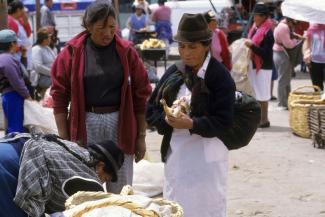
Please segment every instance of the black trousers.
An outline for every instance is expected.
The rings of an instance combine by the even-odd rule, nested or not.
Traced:
[[[325,63],[319,63],[311,62],[310,70],[310,74],[313,86],[314,85],[315,85],[319,86],[322,91],[324,88],[323,82],[324,80],[325,67]]]

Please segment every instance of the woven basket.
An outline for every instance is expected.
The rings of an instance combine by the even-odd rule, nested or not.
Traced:
[[[315,107],[323,106],[325,105],[325,101],[319,100],[295,100],[291,102],[290,106],[291,108],[289,114],[289,120],[290,126],[294,134],[295,134],[304,138],[310,138],[311,134],[310,135],[310,130],[308,122],[308,116],[309,110],[312,106]]]
[[[304,85],[306,86],[301,86],[297,88],[290,92],[288,99],[288,102],[289,108],[290,110],[290,105],[292,101],[297,100],[319,100],[321,96],[321,91],[319,87],[314,85]],[[317,90],[315,91],[306,91],[308,88],[312,90]]]
[[[313,140],[313,146],[317,148],[325,148],[325,106],[320,106],[314,107],[316,106],[311,106],[309,110],[308,118],[308,122],[312,140]]]

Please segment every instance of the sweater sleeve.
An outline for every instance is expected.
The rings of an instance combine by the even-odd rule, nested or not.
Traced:
[[[68,107],[70,100],[71,96],[70,91],[71,90],[70,77],[72,61],[71,62],[72,56],[70,53],[69,48],[65,47],[60,53],[54,62],[51,69],[51,74],[52,84],[50,93],[53,99],[53,104],[54,114],[64,113],[68,113]]]
[[[165,119],[165,114],[163,108],[159,103],[157,106],[156,100],[158,93],[159,90],[161,86],[165,81],[168,77],[171,74],[177,69],[175,65],[174,65],[167,69],[167,70],[163,76],[161,78],[155,88],[148,101],[146,111],[145,117],[148,124],[154,126],[157,130],[159,134],[164,135],[171,131],[172,127],[166,123]]]
[[[190,133],[198,134],[203,137],[216,137],[220,131],[224,130],[228,128],[232,125],[233,119],[233,110],[235,99],[235,84],[229,73],[226,68],[220,65],[216,71],[224,76],[215,76],[208,78],[208,83],[210,83],[210,95],[213,95],[213,97],[210,101],[208,111],[208,115],[204,115],[199,117],[192,117],[193,121],[193,127],[190,131]],[[210,75],[213,74],[214,70]]]
[[[290,38],[290,30],[288,26],[283,24],[279,24],[279,27],[278,34],[276,34],[276,41],[282,46],[289,49],[293,48],[297,45],[298,41]]]
[[[12,88],[16,91],[24,98],[28,98],[30,95],[28,90],[26,86],[24,81],[23,76],[19,75],[21,74],[20,70],[20,66],[11,59],[8,59],[8,64],[5,65],[3,71],[5,76],[8,80]]]
[[[229,48],[229,45],[226,37],[222,30],[218,32],[221,46],[221,56],[223,63],[230,72],[231,68],[231,56],[228,46]]]
[[[131,47],[129,51],[129,56],[128,54],[129,62],[129,71],[131,78],[132,97],[133,99],[134,112],[137,114],[144,114],[148,97],[150,94],[152,89],[150,84],[146,70],[142,62],[134,48]]]

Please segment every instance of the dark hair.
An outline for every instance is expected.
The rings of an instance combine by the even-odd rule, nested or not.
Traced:
[[[158,0],[158,4],[161,5],[165,5],[163,4],[167,1],[165,0]]]
[[[40,44],[39,45],[45,40],[48,39],[50,34],[49,33],[48,29],[45,27],[40,28],[37,32],[37,39],[36,44]]]
[[[86,9],[85,13],[83,17],[82,25],[85,29],[86,28],[90,25],[100,20],[104,20],[105,22],[104,24],[106,25],[107,18],[110,16],[114,17],[115,19],[116,15],[115,10],[111,3],[110,3],[106,0],[97,0],[89,5]]]
[[[11,47],[13,42],[10,42],[6,43],[0,43],[0,51],[4,52],[2,51],[6,52],[9,51]]]
[[[8,8],[8,14],[13,14],[19,9],[24,9],[24,4],[20,1],[18,0],[14,0],[16,1],[11,1],[13,2],[9,3]]]

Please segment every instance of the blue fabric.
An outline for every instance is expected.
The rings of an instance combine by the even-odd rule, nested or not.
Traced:
[[[16,132],[23,132],[23,114],[24,116],[23,110],[24,102],[24,98],[21,96],[15,91],[11,91],[2,95],[2,104],[4,113],[7,120],[8,125],[7,128],[7,133]]]
[[[140,19],[139,20],[135,14],[132,14],[130,20],[131,30],[129,36],[129,40],[135,42],[133,43],[138,43],[138,42],[135,35],[135,31],[139,31],[140,29],[145,27],[146,25],[146,15],[142,14]]]
[[[18,179],[19,165],[19,156],[16,151],[11,144],[7,143],[0,143],[0,196],[0,216],[21,217],[27,217],[27,214],[22,211],[19,207],[17,207],[13,201],[16,192],[16,188]]]
[[[272,65],[272,78],[271,76],[272,81],[279,79],[278,78],[278,73],[275,67],[274,62]]]
[[[131,26],[133,30],[139,31],[140,29],[145,27],[146,25],[146,15],[144,15],[142,14],[140,19],[139,20],[135,14],[132,14],[131,17]]]
[[[155,27],[157,34],[157,38],[163,40],[168,40],[169,43],[171,43],[173,42],[172,35],[171,23],[168,21],[157,21],[155,25]]]

